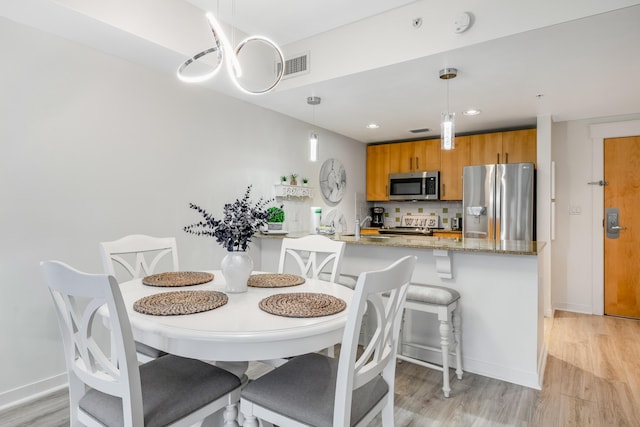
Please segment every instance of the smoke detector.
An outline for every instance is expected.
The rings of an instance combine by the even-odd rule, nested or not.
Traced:
[[[459,34],[464,32],[470,28],[472,24],[472,15],[468,12],[463,12],[456,17],[454,21],[454,32]]]

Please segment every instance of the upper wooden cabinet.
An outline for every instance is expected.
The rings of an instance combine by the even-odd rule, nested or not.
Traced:
[[[373,145],[367,147],[367,201],[388,201],[388,174],[393,173],[405,173],[423,171],[440,171],[440,200],[462,200],[463,189],[462,178],[464,166],[503,163],[536,162],[537,156],[536,147],[536,129],[500,132],[462,136],[456,136],[454,150],[440,150],[440,139]]]
[[[474,135],[469,136],[469,165],[477,165],[501,163],[510,163],[531,162],[536,163],[536,129],[523,130],[491,133]]]
[[[469,161],[468,165],[481,165],[499,163],[502,150],[502,133],[489,133],[487,134],[471,135],[463,138],[468,138],[469,144]],[[461,137],[456,137],[456,143]]]
[[[537,159],[537,134],[536,129],[529,129],[525,130],[502,132],[502,157],[500,163],[513,163],[532,162],[535,166]]]
[[[417,141],[389,144],[389,173],[404,173],[424,171],[435,171],[440,169],[440,141],[434,139],[430,140]]]
[[[464,166],[469,165],[469,149],[471,142],[471,136],[461,136],[455,138],[455,148],[452,150],[441,150],[441,156],[440,179],[440,200],[462,200],[463,192],[463,188],[462,179]]]
[[[381,145],[375,145],[367,146],[366,173],[366,197],[368,201],[388,201],[388,185],[389,165],[389,153],[391,144],[383,144]]]

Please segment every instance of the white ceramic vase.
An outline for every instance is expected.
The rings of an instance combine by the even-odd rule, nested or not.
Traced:
[[[229,293],[239,293],[246,292],[248,288],[247,283],[253,268],[253,262],[251,257],[244,251],[229,251],[223,259],[221,263],[221,268],[226,284],[225,291]]]

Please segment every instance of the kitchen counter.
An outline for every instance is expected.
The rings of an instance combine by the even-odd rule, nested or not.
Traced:
[[[364,271],[377,270],[406,255],[416,255],[418,259],[412,280],[414,284],[428,284],[453,288],[460,293],[463,370],[537,389],[541,388],[546,357],[543,336],[544,326],[542,274],[548,267],[544,265],[544,257],[540,256],[546,245],[542,242],[501,242],[496,244],[479,239],[459,239],[418,236],[363,235],[358,240],[352,235],[342,234],[332,238],[346,242],[341,274],[357,276]],[[438,320],[427,313],[408,312],[405,325],[409,340],[435,347],[439,346]],[[251,251],[255,269],[275,271],[278,267],[282,235],[261,235],[254,240]],[[440,355],[421,348],[407,347],[405,351],[409,356],[438,363]],[[292,234],[285,237],[301,237],[307,233]]]
[[[544,248],[544,242],[505,241],[497,242],[480,239],[460,239],[439,237],[406,235],[400,236],[368,234],[364,234],[357,238],[352,234],[337,234],[329,237],[335,240],[343,241],[348,244],[393,247],[398,247],[454,251],[495,253],[519,255],[536,255]],[[303,237],[308,233],[277,235],[259,235],[260,238],[271,238],[280,239],[284,237]]]
[[[458,230],[444,229],[432,229],[432,236],[437,237],[454,238],[462,239],[462,231]],[[380,230],[389,230],[387,229],[383,229],[371,227],[363,227],[361,230],[361,235],[371,235],[390,234],[394,234],[386,232],[382,233],[381,234]]]

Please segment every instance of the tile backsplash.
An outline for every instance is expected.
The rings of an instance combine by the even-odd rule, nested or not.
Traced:
[[[398,202],[376,203],[371,204],[370,207],[382,207],[385,209],[384,218],[384,223],[385,227],[393,227],[400,226],[402,216],[411,215],[426,215],[433,214],[438,215],[440,219],[440,223],[439,227],[446,229],[451,229],[451,223],[450,218],[462,218],[462,202],[436,201],[430,201],[428,202]]]

